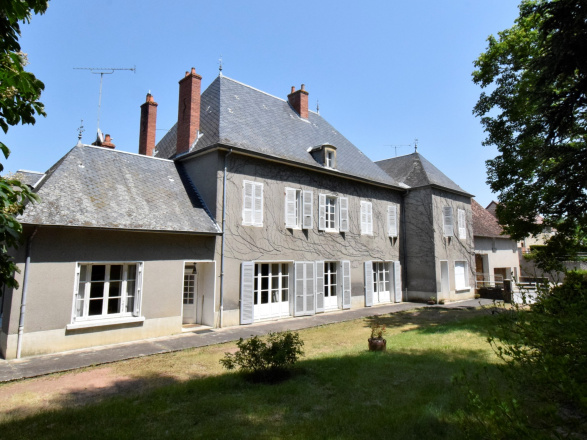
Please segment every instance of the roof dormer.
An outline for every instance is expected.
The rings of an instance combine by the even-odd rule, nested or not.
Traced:
[[[313,147],[308,150],[315,160],[319,163],[326,168],[333,169],[337,169],[336,152],[337,148],[333,145],[329,144],[323,144]]]

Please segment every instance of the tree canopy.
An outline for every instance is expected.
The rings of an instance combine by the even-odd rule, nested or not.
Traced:
[[[26,71],[27,57],[22,51],[18,40],[21,34],[19,22],[29,22],[33,13],[45,13],[49,0],[11,0],[2,2],[0,9],[0,126],[6,134],[10,126],[21,124],[34,124],[36,115],[46,116],[43,105],[39,100],[45,85],[31,73]],[[19,287],[13,275],[18,269],[8,254],[8,250],[17,246],[21,242],[22,227],[15,217],[24,210],[25,203],[38,199],[27,186],[14,178],[0,177],[0,286]],[[6,159],[9,155],[11,150],[0,140],[0,149]],[[0,172],[4,166],[0,164]]]
[[[559,249],[570,249],[569,245],[585,244],[587,224],[587,4],[584,0],[523,0],[519,7],[520,13],[513,27],[489,37],[487,50],[475,61],[474,82],[484,89],[474,109],[474,114],[479,115],[487,135],[484,145],[495,145],[500,153],[495,159],[487,161],[488,183],[493,191],[498,193],[499,204],[496,215],[506,231],[516,240],[539,233],[545,225],[555,228]],[[542,225],[535,222],[538,215],[544,218]]]

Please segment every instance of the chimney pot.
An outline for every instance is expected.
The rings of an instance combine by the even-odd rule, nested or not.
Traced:
[[[176,154],[181,154],[187,152],[194,143],[197,137],[200,126],[200,102],[201,76],[197,74],[195,68],[192,67],[191,74],[186,72],[186,76],[179,81],[179,99],[178,112],[177,135]]]
[[[115,145],[111,142],[111,138],[110,134],[106,134],[101,146],[104,147],[114,149],[115,147]]]
[[[304,91],[305,91],[305,84],[301,84],[301,90]]]
[[[301,118],[308,119],[308,93],[305,89],[305,85],[303,83],[300,90],[295,91],[295,87],[292,87],[292,92],[288,96],[288,102]]]
[[[158,104],[155,102],[151,93],[147,93],[146,100],[141,106],[140,130],[139,135],[139,154],[148,156],[152,156],[155,148],[156,134],[156,126],[157,108]]]
[[[295,91],[295,86],[292,86],[291,89],[291,93],[294,93]]]

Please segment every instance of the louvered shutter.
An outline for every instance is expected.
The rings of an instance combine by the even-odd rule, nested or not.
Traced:
[[[364,264],[364,270],[365,292],[365,307],[372,307],[373,295],[373,265],[372,261],[366,261]]]
[[[458,221],[459,235],[459,239],[466,239],[466,223],[465,210],[462,209],[458,209]]]
[[[316,269],[316,313],[323,312],[324,310],[324,261],[318,261],[315,263]]]
[[[351,309],[351,292],[350,261],[341,261],[342,273],[342,307],[344,309]]]
[[[76,317],[82,317],[83,315],[85,290],[85,282],[83,288],[84,291],[81,291],[80,286],[80,281],[86,281],[81,279],[81,265],[77,263],[76,268],[76,282],[75,286],[73,306],[72,315],[72,319],[71,323],[75,321]]]
[[[294,297],[294,316],[302,316],[305,310],[304,307],[305,291],[304,286],[305,288],[304,281],[305,277],[304,270],[304,262],[294,262],[294,276],[295,280],[294,284],[295,288]]]
[[[133,316],[137,317],[141,316],[142,293],[143,287],[143,263],[137,263],[137,267],[136,290],[134,308],[133,309]]]
[[[298,226],[297,223],[296,194],[296,190],[291,188],[285,188],[285,224],[286,228],[294,228]]]
[[[313,191],[304,190],[303,193],[303,229],[313,229]]]
[[[263,183],[255,183],[254,207],[254,225],[259,226],[263,225]]]
[[[366,202],[362,201],[361,201],[360,205],[361,225],[361,234],[366,234],[367,220],[366,206]]]
[[[348,202],[348,198],[344,197],[339,198],[340,214],[340,231],[343,232],[348,232],[349,230],[349,223]]]
[[[443,230],[444,236],[445,236],[449,237],[454,235],[453,228],[453,208],[451,207],[444,207],[443,210]]]
[[[253,221],[253,207],[254,187],[253,182],[245,181],[243,183],[243,225],[252,225]]]
[[[316,272],[314,262],[306,262],[305,265],[305,313],[311,315],[315,313],[315,304],[316,280],[315,276]]]
[[[325,214],[326,206],[326,195],[324,194],[319,194],[319,230],[325,230],[326,228]]]
[[[388,208],[387,218],[388,222],[388,236],[391,237],[396,237],[398,236],[397,227],[397,205],[389,205]]]
[[[402,302],[401,271],[401,266],[399,261],[393,261],[393,276],[394,286],[395,302],[397,303]]]
[[[241,292],[240,315],[240,324],[252,324],[254,319],[254,276],[255,262],[243,262],[241,266]]]
[[[367,234],[372,235],[373,233],[373,222],[372,207],[372,203],[368,201],[366,205],[367,209]]]

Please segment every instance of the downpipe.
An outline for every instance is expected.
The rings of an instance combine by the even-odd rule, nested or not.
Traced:
[[[231,148],[224,157],[223,184],[223,193],[222,216],[222,227],[221,250],[221,262],[220,285],[220,311],[219,328],[223,328],[223,324],[224,282],[224,264],[225,242],[226,209],[226,189],[227,167],[227,159],[230,154],[232,154],[232,150]]]
[[[37,226],[27,240],[26,255],[24,273],[23,285],[23,289],[21,299],[20,313],[17,340],[17,349],[16,358],[20,359],[21,356],[22,342],[24,330],[24,323],[26,308],[26,303],[28,283],[28,277],[30,269],[30,262],[31,248],[33,239],[37,233],[38,227]]]

